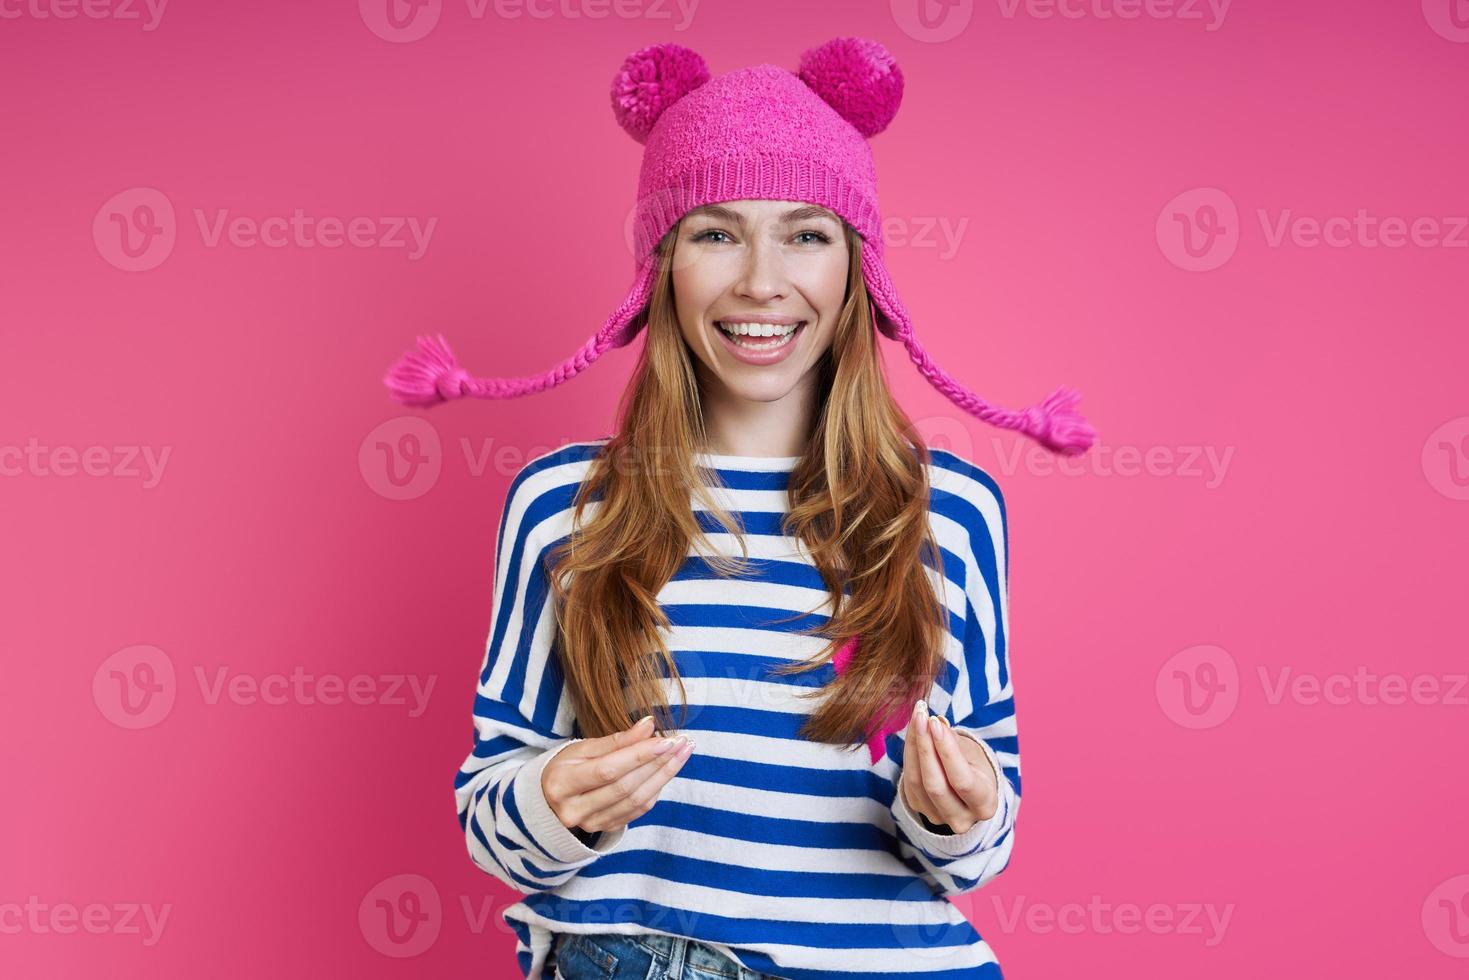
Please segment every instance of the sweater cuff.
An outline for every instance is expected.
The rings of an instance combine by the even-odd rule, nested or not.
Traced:
[[[1002,831],[1011,803],[1006,792],[1008,783],[998,760],[984,740],[958,728],[951,728],[952,732],[972,739],[981,747],[996,777],[997,801],[996,811],[988,820],[978,821],[962,834],[942,834],[927,829],[922,818],[909,807],[900,788],[895,794],[893,808],[895,819],[910,841],[931,855],[944,859],[952,859],[965,856],[990,845]]]
[[[600,832],[594,837],[595,847],[585,844],[559,820],[546,799],[542,787],[542,775],[546,766],[557,753],[582,739],[568,739],[553,747],[541,752],[523,764],[515,776],[511,788],[516,805],[534,844],[547,853],[554,861],[568,865],[587,863],[616,847],[626,831],[626,826]]]

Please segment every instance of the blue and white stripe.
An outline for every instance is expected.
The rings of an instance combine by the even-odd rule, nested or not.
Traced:
[[[814,703],[809,694],[833,680],[832,666],[789,677],[767,675],[767,667],[816,657],[823,641],[790,632],[826,621],[830,596],[797,540],[779,534],[791,459],[705,456],[727,485],[713,490],[744,522],[746,552],[706,514],[698,514],[716,550],[754,560],[748,577],[721,580],[696,548],[658,597],[672,624],[667,639],[688,696],[687,730],[698,746],[649,812],[586,846],[556,819],[540,790],[541,771],[557,751],[574,742],[572,706],[553,650],[555,623],[542,558],[571,531],[575,491],[604,439],[567,445],[528,462],[513,479],[502,514],[497,545],[491,625],[474,705],[474,747],[455,778],[456,803],[469,854],[477,866],[526,896],[503,913],[516,934],[520,972],[531,980],[542,977],[553,932],[660,932],[713,944],[750,969],[794,980],[1001,977],[991,949],[946,897],[974,890],[1006,868],[1021,785],[1008,655],[1008,534],[1003,495],[989,474],[953,453],[932,448],[930,522],[942,552],[942,570],[926,569],[949,610],[945,668],[929,693],[930,709],[976,740],[1002,774],[1000,807],[993,818],[957,836],[930,833],[896,793],[905,733],[889,735],[886,753],[874,765],[865,749],[817,744],[795,736]],[[665,678],[670,703],[679,719],[679,687]]]

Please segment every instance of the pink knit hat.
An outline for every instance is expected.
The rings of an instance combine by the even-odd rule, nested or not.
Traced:
[[[619,124],[644,147],[634,227],[636,268],[631,291],[601,329],[567,360],[543,374],[518,378],[475,378],[457,364],[443,336],[418,337],[418,350],[399,359],[383,380],[402,404],[427,406],[458,397],[509,398],[538,392],[566,382],[611,348],[629,344],[646,323],[648,301],[657,275],[659,241],[685,213],[700,205],[740,199],[787,200],[822,205],[844,218],[862,236],[862,273],[875,306],[877,328],[890,339],[902,343],[919,371],[958,407],[989,424],[1022,432],[1054,451],[1069,455],[1082,453],[1095,441],[1096,431],[1074,408],[1081,395],[1061,386],[1039,404],[1018,412],[990,405],[938,367],[919,344],[908,315],[885,269],[874,165],[869,140],[889,126],[903,95],[903,76],[891,55],[878,41],[844,36],[804,51],[795,72],[768,63],[740,69],[712,79],[704,58],[676,43],[657,44],[628,55],[613,81],[610,101]]]

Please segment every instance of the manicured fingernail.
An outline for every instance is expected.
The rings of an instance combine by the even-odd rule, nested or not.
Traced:
[[[652,752],[656,755],[660,755],[665,753],[675,746],[675,740],[666,738],[659,741]]]
[[[947,732],[941,721],[940,716],[932,715],[929,720],[929,729],[931,734],[940,739],[944,738]]]
[[[914,710],[920,719],[926,719],[928,715],[927,705],[925,699],[919,699],[915,704]]]

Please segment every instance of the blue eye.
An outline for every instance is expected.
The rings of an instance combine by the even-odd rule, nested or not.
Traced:
[[[725,233],[717,229],[710,229],[695,235],[692,239],[695,242],[703,242],[709,240],[709,236],[716,235],[724,235]]]
[[[823,232],[815,231],[806,231],[798,233],[798,237],[809,235],[815,235],[820,241],[820,243],[831,244],[831,238]]]

